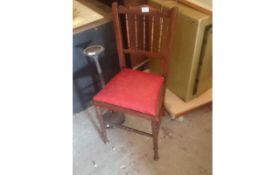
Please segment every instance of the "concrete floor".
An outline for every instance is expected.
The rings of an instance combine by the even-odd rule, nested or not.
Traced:
[[[205,108],[192,113],[185,117],[184,121],[180,122],[171,119],[167,116],[163,118],[161,125],[159,137],[159,161],[153,161],[152,139],[148,137],[116,128],[107,130],[107,132],[110,143],[105,145],[102,141],[97,130],[98,124],[95,114],[94,108],[92,107],[73,116],[73,169],[74,175],[208,175],[212,174],[212,112]],[[126,117],[125,125],[151,133],[151,124],[147,120],[135,117]]]

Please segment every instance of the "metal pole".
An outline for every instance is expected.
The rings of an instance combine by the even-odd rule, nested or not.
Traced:
[[[98,55],[94,55],[93,58],[97,68],[97,70],[99,77],[102,89],[103,88],[105,87],[105,83],[101,67],[98,59]]]

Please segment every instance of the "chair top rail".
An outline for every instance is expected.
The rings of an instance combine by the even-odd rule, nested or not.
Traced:
[[[131,14],[135,15],[150,16],[166,17],[170,17],[171,15],[170,11],[172,10],[162,11],[162,12],[159,10],[149,6],[150,5],[134,6],[128,7],[128,8],[124,6],[120,5],[118,8],[118,13],[121,14]]]

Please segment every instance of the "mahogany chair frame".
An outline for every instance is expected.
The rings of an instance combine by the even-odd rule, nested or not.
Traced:
[[[163,59],[163,70],[162,75],[164,78],[164,83],[162,87],[161,87],[159,100],[157,108],[156,115],[154,116],[129,109],[106,103],[93,100],[93,103],[96,109],[97,117],[99,121],[101,130],[101,135],[104,143],[108,142],[105,125],[102,114],[101,109],[108,109],[112,111],[116,111],[134,115],[147,119],[151,121],[152,134],[141,131],[121,125],[117,127],[138,133],[143,135],[148,136],[153,138],[154,160],[159,160],[158,149],[158,137],[160,125],[161,117],[164,111],[164,107],[163,104],[165,91],[166,79],[168,71],[168,66],[171,55],[171,47],[175,29],[175,21],[177,13],[177,9],[173,8],[163,11],[158,10],[147,5],[142,6],[130,7],[119,6],[115,1],[112,5],[114,28],[116,37],[117,47],[119,62],[121,69],[126,68],[125,59],[125,54],[143,55],[147,57],[155,57]],[[169,27],[167,35],[165,42],[165,46],[162,48],[160,52],[151,50],[134,48],[129,47],[129,43],[127,49],[124,48],[121,25],[120,20],[120,15],[132,15],[143,16],[152,18],[157,17],[158,19],[169,18]],[[148,12],[143,12],[140,10],[144,7],[148,8]],[[129,39],[130,35],[127,35],[127,39]],[[149,35],[150,38],[154,36]]]

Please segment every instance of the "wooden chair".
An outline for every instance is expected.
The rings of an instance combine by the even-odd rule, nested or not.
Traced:
[[[152,134],[148,133],[124,126],[118,126],[120,127],[141,134],[152,137],[153,138],[154,152],[154,160],[158,160],[158,136],[161,118],[164,108],[163,103],[165,91],[165,82],[168,71],[168,65],[171,53],[171,45],[173,38],[175,26],[175,20],[177,12],[177,8],[167,9],[161,11],[146,5],[127,8],[123,6],[118,6],[115,1],[112,6],[114,26],[117,43],[117,48],[121,70],[93,99],[93,103],[96,109],[98,119],[100,123],[102,137],[105,143],[108,141],[105,128],[105,124],[102,116],[101,109],[107,109],[114,111],[122,112],[145,118],[151,121],[152,130]],[[125,59],[125,54],[132,55],[140,55],[155,59],[160,59],[162,64],[162,73],[159,75],[126,68]],[[120,18],[124,19],[125,26],[122,31]],[[123,41],[122,33],[126,33],[126,42]],[[143,23],[142,28],[137,27],[138,22]],[[141,43],[137,40],[141,37]]]

